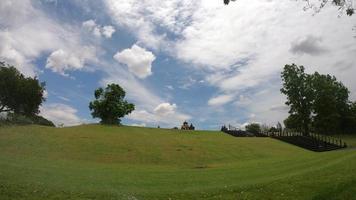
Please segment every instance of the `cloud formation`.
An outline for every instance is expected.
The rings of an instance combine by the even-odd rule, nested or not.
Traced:
[[[152,67],[152,63],[156,58],[153,53],[135,44],[129,49],[126,49],[120,52],[118,52],[114,55],[114,59],[118,61],[120,63],[124,64],[128,67],[129,71],[139,78],[143,79],[151,75],[152,73],[151,69]]]
[[[208,101],[208,105],[213,106],[219,106],[223,105],[232,101],[234,97],[233,95],[222,95],[220,96],[219,96],[212,98]]]
[[[276,105],[283,105],[285,98],[278,92],[281,86],[280,73],[285,64],[295,63],[306,66],[307,70],[311,72],[316,71],[333,74],[350,87],[352,93],[356,92],[356,80],[350,77],[350,73],[356,73],[356,69],[348,66],[344,72],[338,65],[343,61],[348,60],[347,66],[356,63],[355,51],[356,47],[353,43],[353,35],[354,17],[338,17],[338,11],[334,6],[326,7],[320,13],[314,14],[312,10],[304,11],[305,1],[252,0],[224,6],[220,1],[212,0],[187,1],[169,0],[163,3],[153,0],[142,1],[132,0],[121,3],[110,0],[106,0],[107,10],[116,24],[130,30],[135,34],[140,45],[151,47],[167,53],[201,73],[205,73],[205,83],[218,89],[211,99],[207,100],[208,105],[226,105],[230,101],[241,102],[241,95],[248,96],[252,103],[243,103],[245,107],[240,106],[235,107],[256,115],[256,120],[272,123],[283,120],[287,113],[285,109],[277,109]],[[216,96],[216,94],[223,94],[223,96]]]
[[[109,25],[108,26],[104,26],[98,25],[95,21],[91,19],[92,20],[88,20],[82,23],[82,27],[86,30],[93,34],[94,36],[99,37],[111,38],[112,36],[116,31],[114,27]]]
[[[313,36],[314,35],[308,35],[308,36],[298,39],[292,43],[290,51],[294,54],[301,54],[299,55],[305,54],[314,55],[319,55],[327,51],[321,44],[322,40],[322,38]]]
[[[53,55],[49,59],[48,67],[55,71],[63,74],[65,69],[72,68],[81,68],[84,61],[88,56],[89,49],[95,48],[88,44],[83,44],[81,38],[80,29],[74,26],[66,24],[62,24],[57,21],[50,18],[46,13],[34,6],[32,1],[28,0],[5,0],[0,2],[0,59],[14,65],[23,73],[28,76],[33,76],[38,75],[39,69],[32,63],[38,58],[48,53],[52,52]],[[58,61],[59,57],[71,60],[69,61]],[[97,56],[91,52],[91,59],[94,60]]]
[[[96,57],[96,52],[95,48],[91,47],[84,47],[77,52],[69,52],[62,50],[64,49],[59,49],[51,53],[49,57],[47,59],[46,68],[50,69],[54,72],[58,73],[65,76],[69,76],[64,72],[71,70],[79,70],[83,68],[84,68],[85,64],[89,62],[94,62],[97,60]]]
[[[52,121],[57,126],[61,125],[62,124],[65,126],[71,126],[78,125],[82,123],[82,121],[77,115],[77,110],[74,108],[70,106],[65,104],[60,104],[54,103],[52,104],[47,104],[41,107],[40,110],[40,114],[46,118]]]

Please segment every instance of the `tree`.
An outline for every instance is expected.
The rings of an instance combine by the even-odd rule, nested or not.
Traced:
[[[310,130],[309,130],[311,123],[312,104],[313,98],[313,91],[311,87],[310,80],[310,76],[304,72],[304,66],[298,66],[293,64],[291,65],[285,65],[284,70],[282,73],[283,88],[282,86],[281,92],[287,96],[287,100],[286,104],[290,107],[289,113],[293,116],[293,126],[298,130],[302,130],[303,134],[308,135]]]
[[[7,65],[3,62],[0,62],[0,112],[11,112],[28,116],[33,116],[39,113],[39,107],[45,99],[43,96],[43,93],[45,89],[45,82],[40,83],[36,77],[33,78],[29,77],[27,78],[22,74],[13,66]]]
[[[322,75],[316,72],[311,76],[312,87],[313,91],[313,126],[314,130],[318,133],[329,134],[335,133],[340,131],[343,119],[347,115],[349,107],[349,90],[340,82],[333,76],[327,75]]]
[[[93,118],[100,118],[102,124],[120,124],[121,120],[119,119],[132,112],[135,108],[134,104],[128,103],[124,98],[126,94],[124,90],[117,84],[109,84],[105,89],[99,88],[94,92],[95,97],[94,101],[90,102],[89,108],[92,113]]]
[[[260,124],[256,123],[252,123],[246,126],[246,131],[252,133],[257,134],[261,132],[261,128]]]
[[[354,14],[355,13],[355,9],[353,7],[352,1],[346,0],[319,0],[319,4],[315,5],[315,4],[310,2],[310,0],[303,0],[301,1],[305,1],[307,5],[306,8],[310,8],[316,10],[314,11],[318,12],[329,3],[330,3],[340,8],[338,9],[344,11],[345,11],[346,14],[350,16]],[[236,1],[234,0],[224,0],[224,4],[227,5],[231,2],[229,1]]]

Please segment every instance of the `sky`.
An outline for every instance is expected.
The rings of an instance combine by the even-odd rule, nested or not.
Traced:
[[[288,114],[288,108],[284,103],[287,98],[279,92],[282,84],[280,75],[284,65],[293,63],[305,66],[307,73],[317,72],[332,74],[350,89],[350,100],[356,100],[356,16],[346,16],[334,6],[328,5],[319,12],[305,8],[305,1],[284,0],[241,0],[224,5],[222,0],[164,0],[0,0],[0,59],[14,66],[27,76],[38,77],[40,81],[46,82],[45,100],[40,109],[40,114],[59,125],[70,126],[86,123],[94,123],[100,121],[91,117],[88,105],[94,98],[94,90],[114,82],[125,88],[127,100],[136,105],[136,110],[122,120],[127,125],[170,128],[181,125],[186,119],[200,129],[218,130],[223,124],[230,124],[238,127],[248,123],[255,122],[273,125],[284,120]]]

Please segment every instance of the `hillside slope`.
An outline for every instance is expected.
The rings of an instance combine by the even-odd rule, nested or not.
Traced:
[[[200,131],[193,132],[173,130],[130,127],[116,127],[93,125],[88,125],[61,129],[37,126],[7,127],[0,128],[0,199],[237,199],[326,199],[353,199],[356,193],[356,152],[347,150],[322,153],[311,152],[268,138],[235,138],[218,132]]]

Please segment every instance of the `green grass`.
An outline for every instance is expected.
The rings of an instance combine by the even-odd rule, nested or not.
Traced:
[[[7,127],[0,127],[0,199],[31,199],[35,200],[46,199],[180,199],[305,199],[356,199],[356,151],[351,149],[322,153],[311,152],[270,138],[235,138],[219,132],[199,131],[195,132],[131,127],[116,127],[93,125],[88,125],[61,129],[37,126]],[[356,141],[356,138],[349,137],[348,141]]]

